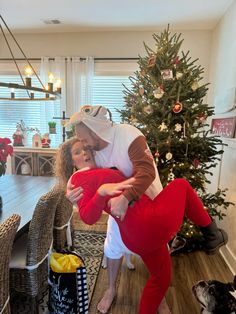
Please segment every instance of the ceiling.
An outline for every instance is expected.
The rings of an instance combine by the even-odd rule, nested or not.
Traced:
[[[85,31],[145,31],[165,28],[169,22],[172,29],[194,29],[199,30],[204,29],[213,29],[229,7],[236,0],[135,0],[35,0],[0,0],[0,13],[9,27],[13,32],[32,33],[74,32]],[[62,24],[44,24],[45,19],[46,21],[59,20]]]

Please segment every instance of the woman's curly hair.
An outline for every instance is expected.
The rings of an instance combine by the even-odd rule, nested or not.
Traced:
[[[56,155],[56,158],[54,166],[54,173],[55,175],[58,179],[60,185],[64,187],[66,187],[68,181],[71,175],[73,174],[74,170],[74,166],[73,164],[71,151],[72,147],[75,143],[79,142],[79,138],[72,138],[63,143],[59,146],[59,149]]]

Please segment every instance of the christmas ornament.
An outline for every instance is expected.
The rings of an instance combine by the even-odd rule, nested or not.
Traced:
[[[182,103],[181,104],[178,100],[173,106],[172,110],[174,113],[178,113],[182,111],[183,106]]]
[[[140,76],[145,76],[146,74],[145,70],[143,68],[140,73],[142,75]]]
[[[162,131],[166,130],[167,128],[166,124],[163,122],[162,121],[161,126],[160,124],[158,128]]]
[[[155,154],[155,159],[157,164],[158,163],[160,155],[158,151],[158,149]]]
[[[148,105],[144,107],[143,110],[145,113],[149,114],[153,113],[153,109],[152,109],[151,105]]]
[[[175,179],[174,172],[173,174],[172,170],[171,168],[169,175],[168,173],[168,181],[173,181]]]
[[[164,69],[166,70],[161,70],[161,73],[163,80],[168,80],[173,79],[173,73],[171,69]]]
[[[136,125],[138,124],[138,120],[135,118],[131,116],[131,121],[130,119],[131,124]]]
[[[175,61],[175,65],[178,65],[179,63],[179,58],[180,57],[176,56]]]
[[[158,88],[153,91],[154,97],[158,99],[162,98],[163,94],[164,94],[164,90],[163,90],[162,86],[159,86]]]
[[[198,119],[199,122],[204,123],[205,122],[207,118],[205,114],[199,114]]]
[[[183,74],[182,72],[176,72],[176,78],[177,80],[181,78],[182,78]]]
[[[152,55],[151,55],[148,60],[148,67],[154,67],[156,63],[156,56]]]
[[[166,160],[171,160],[173,156],[172,153],[168,152],[165,157],[166,157]]]
[[[196,81],[192,83],[191,88],[193,91],[196,91],[199,87],[198,81],[197,83]]]
[[[143,96],[145,91],[142,85],[141,87],[140,85],[139,89],[139,93],[142,97]]]
[[[194,159],[192,162],[193,166],[197,169],[200,163],[201,162],[197,159]]]
[[[175,130],[176,132],[180,132],[182,129],[182,125],[178,123],[176,124],[175,125]]]

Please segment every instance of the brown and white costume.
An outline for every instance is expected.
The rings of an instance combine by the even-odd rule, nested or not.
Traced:
[[[96,151],[95,158],[97,166],[102,168],[115,167],[121,171],[127,177],[134,176],[136,180],[132,187],[123,193],[129,202],[134,201],[140,197],[144,193],[148,195],[152,200],[162,189],[160,179],[150,151],[147,145],[145,137],[138,129],[131,125],[125,124],[115,124],[107,118],[107,111],[105,107],[101,106],[84,106],[79,113],[74,114],[70,120],[70,124],[77,124],[82,122],[90,129],[108,144],[103,150]],[[130,253],[130,250],[126,247],[121,238],[118,226],[115,220],[109,215],[107,234],[104,247],[104,252],[106,256],[112,259],[118,259],[126,253]]]

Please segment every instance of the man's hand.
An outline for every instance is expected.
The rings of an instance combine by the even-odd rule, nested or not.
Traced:
[[[136,179],[132,177],[119,183],[112,183],[104,184],[99,187],[98,192],[101,196],[108,196],[106,195],[112,196],[116,196],[117,194],[121,194],[117,197],[115,197],[111,198],[108,204],[110,207],[111,213],[122,221],[125,217],[128,206],[128,201],[121,193],[126,189],[130,188],[134,185],[132,185],[135,180]]]
[[[109,202],[110,209],[112,214],[118,218],[120,218],[121,221],[123,221],[127,211],[129,202],[123,194],[119,195],[121,196],[111,198]]]
[[[83,197],[83,189],[80,187],[74,188],[74,185],[70,183],[72,182],[69,180],[67,184],[66,196],[67,198],[72,204],[77,206],[77,202]]]
[[[119,183],[110,183],[102,184],[98,189],[98,193],[102,196],[115,196],[121,194],[124,190],[132,187],[133,186],[132,184],[135,180],[136,179],[132,177]]]

